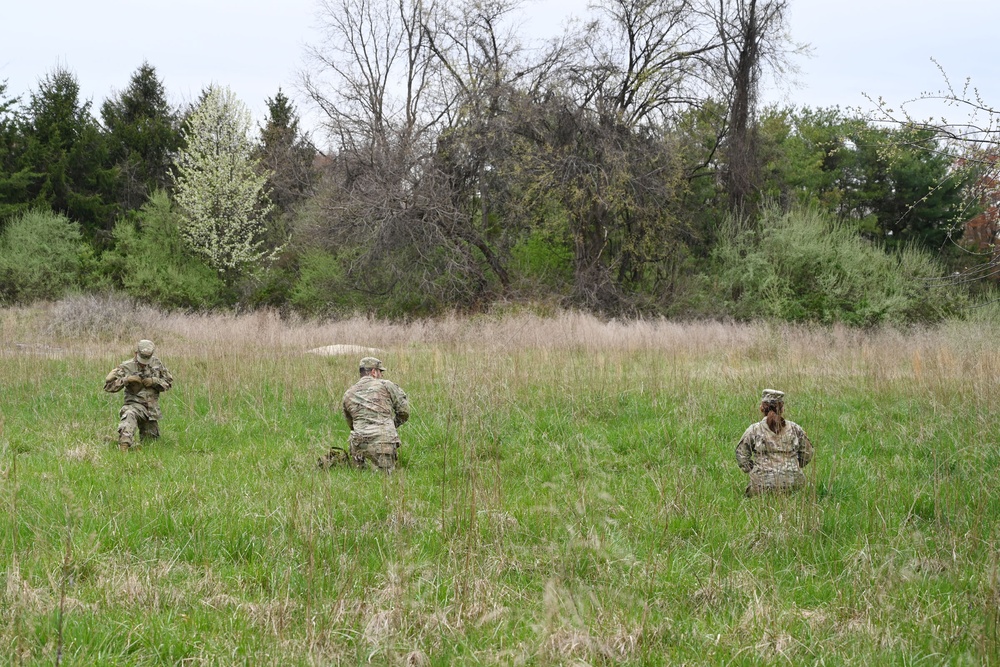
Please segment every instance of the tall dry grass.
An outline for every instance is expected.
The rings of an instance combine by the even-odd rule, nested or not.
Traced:
[[[125,356],[138,338],[151,338],[171,357],[211,357],[244,356],[268,358],[296,355],[318,347],[337,344],[379,348],[389,355],[428,349],[496,358],[537,351],[543,360],[562,351],[593,353],[656,353],[688,363],[698,359],[699,375],[730,377],[751,365],[765,374],[778,368],[822,378],[842,380],[860,376],[877,381],[909,379],[917,383],[950,379],[963,394],[992,393],[1000,368],[1000,349],[995,345],[993,325],[989,322],[949,323],[928,327],[857,329],[842,326],[824,327],[758,323],[680,322],[663,319],[605,320],[586,313],[564,311],[548,317],[529,314],[466,317],[458,315],[401,323],[360,316],[339,320],[313,321],[266,310],[245,314],[221,313],[196,314],[160,312],[126,298],[82,296],[39,307],[7,309],[0,314],[0,354]]]

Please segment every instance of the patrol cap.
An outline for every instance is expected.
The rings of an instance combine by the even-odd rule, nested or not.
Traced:
[[[360,369],[367,370],[377,369],[381,371],[385,371],[388,370],[379,359],[372,357],[365,357],[360,360]]]
[[[772,389],[764,389],[762,393],[761,403],[783,403],[785,394],[784,392]]]
[[[138,359],[145,363],[153,356],[155,349],[154,342],[144,339],[138,342],[136,352]]]

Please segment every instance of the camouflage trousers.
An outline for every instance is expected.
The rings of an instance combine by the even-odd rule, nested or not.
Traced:
[[[124,450],[131,448],[134,444],[135,433],[138,430],[143,440],[159,438],[158,420],[149,419],[149,412],[142,405],[124,405],[119,414],[120,419],[118,428],[120,448]]]
[[[755,468],[749,472],[749,484],[745,491],[746,497],[751,497],[765,493],[781,493],[794,491],[805,485],[806,481],[805,477],[801,470],[785,471],[763,470],[759,468]]]
[[[367,441],[352,435],[349,441],[349,456],[355,467],[365,469],[371,466],[385,472],[391,472],[395,467],[397,460],[397,451],[399,443],[388,443]]]

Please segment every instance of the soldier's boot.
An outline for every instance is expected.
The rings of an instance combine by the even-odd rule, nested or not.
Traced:
[[[119,449],[122,451],[128,451],[134,447],[134,430],[128,423],[120,425],[118,430],[119,436]]]

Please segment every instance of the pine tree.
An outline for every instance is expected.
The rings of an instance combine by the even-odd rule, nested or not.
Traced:
[[[170,161],[182,142],[177,115],[168,104],[163,83],[157,78],[155,68],[146,62],[132,75],[127,88],[104,102],[100,113],[109,135],[110,157],[119,168],[121,176],[120,182],[119,203],[127,210],[137,209],[147,201],[152,192],[170,186]]]
[[[84,230],[92,234],[110,230],[118,212],[112,194],[116,188],[117,170],[109,166],[107,143],[98,124],[90,112],[91,102],[79,100],[79,83],[70,71],[59,68],[41,81],[37,92],[31,94],[24,119],[24,151],[19,157],[19,173],[29,181],[24,193],[29,204],[47,206],[81,224]]]
[[[292,102],[279,89],[274,98],[267,100],[269,115],[261,131],[261,144],[260,155],[263,163],[272,173],[267,185],[269,193],[279,215],[287,215],[310,194],[317,180],[317,171],[312,167],[317,152],[299,126],[299,117]]]
[[[184,134],[186,145],[178,152],[174,165],[175,199],[183,210],[186,222],[182,231],[192,250],[201,255],[230,283],[272,259],[277,250],[265,248],[266,220],[272,206],[265,190],[265,184],[270,175],[254,156],[254,147],[249,139],[251,124],[250,112],[229,88],[212,87],[208,89],[197,107],[187,119]]]
[[[24,150],[23,125],[17,110],[19,99],[7,97],[7,81],[0,82],[0,229],[13,217],[30,209],[29,197],[27,193],[31,180],[31,173],[21,168],[21,156]]]

